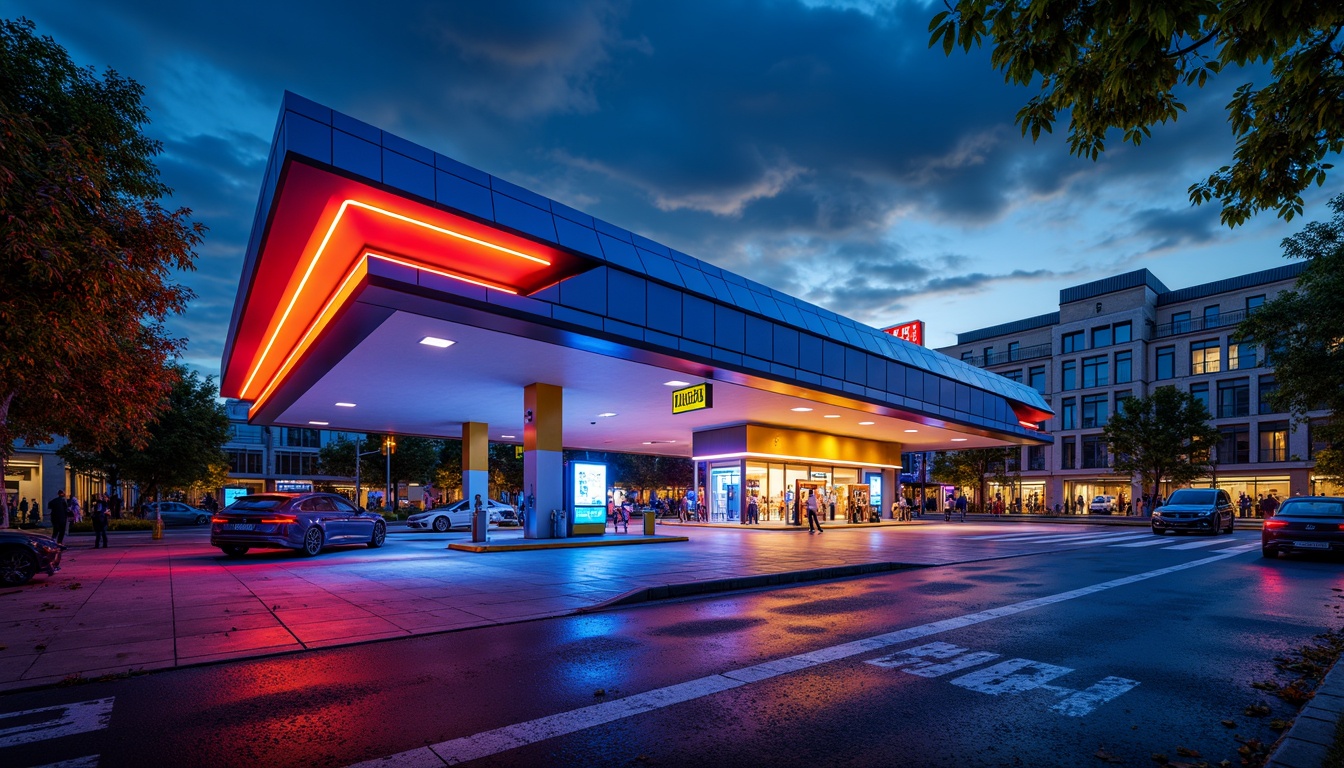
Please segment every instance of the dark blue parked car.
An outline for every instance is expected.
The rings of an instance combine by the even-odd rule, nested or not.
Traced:
[[[326,545],[363,544],[374,548],[383,546],[386,535],[386,524],[381,516],[358,508],[342,496],[326,493],[281,494],[271,493],[242,496],[211,519],[211,545],[219,547],[227,556],[242,556],[251,548],[284,548],[298,550],[308,556],[316,556]]]

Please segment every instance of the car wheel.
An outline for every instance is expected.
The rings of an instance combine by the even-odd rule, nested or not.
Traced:
[[[0,550],[0,582],[7,586],[18,586],[26,583],[33,578],[38,569],[38,563],[36,555],[20,547],[11,547]]]
[[[209,522],[209,517],[205,515],[198,515],[195,519],[195,525],[203,525]]]
[[[245,546],[235,545],[224,545],[220,548],[227,557],[240,557],[246,554],[249,550],[249,548]]]
[[[440,533],[447,532],[450,527],[450,520],[445,516],[437,516],[433,522],[433,530]]]
[[[1159,536],[1163,536],[1165,533],[1165,531],[1156,527],[1152,527],[1152,534]]]
[[[1276,549],[1262,545],[1262,558],[1273,559],[1278,557],[1278,552]]]
[[[384,544],[386,536],[386,527],[384,523],[380,521],[375,524],[371,540],[367,543],[370,548],[379,548]]]
[[[304,535],[303,544],[301,551],[304,555],[310,557],[315,556],[321,552],[324,541],[324,534],[321,528],[316,525],[311,525]]]

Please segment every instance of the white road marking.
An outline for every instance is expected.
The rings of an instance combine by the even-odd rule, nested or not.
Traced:
[[[33,767],[36,768],[98,768],[100,755],[95,755]]]
[[[990,541],[997,540],[1009,540],[1017,538],[1037,536],[1047,533],[1047,531],[1041,530],[1035,530],[1028,532],[1016,532],[1008,534],[991,534],[967,537],[968,540],[986,540]]]
[[[1070,668],[1018,658],[1014,658],[984,669],[961,676],[950,681],[954,685],[989,695],[1015,694],[1038,688],[1055,679],[1074,671]]]
[[[1252,542],[1252,543],[1241,545],[1239,546],[1221,550],[1216,550],[1215,553],[1220,554],[1225,553],[1238,554],[1256,549],[1261,546],[1260,542]]]
[[[1069,716],[1079,717],[1088,714],[1102,704],[1113,699],[1139,685],[1136,681],[1113,676],[1108,676],[1083,691],[1076,692],[1051,707],[1051,710]]]
[[[1186,550],[1221,544],[1225,543],[1225,539],[1215,536],[1208,539],[1189,542],[1168,547],[1164,547],[1164,550]]]
[[[1109,537],[1103,540],[1071,542],[1075,544],[1088,544],[1092,543],[1107,544],[1113,544],[1117,542],[1134,540],[1151,536],[1151,533],[1146,531],[1141,533],[1133,533]]]
[[[1170,539],[1161,536],[1153,535],[1153,538],[1150,540],[1131,543],[1117,544],[1111,545],[1118,547],[1143,547],[1169,543]]]
[[[1017,614],[1225,560],[1240,553],[1212,554],[1196,560],[970,614],[907,628],[705,677],[627,697],[467,736],[357,764],[350,768],[372,768],[379,766],[401,768],[427,768],[462,763],[608,723],[636,714],[648,712],[826,663],[892,647],[918,639]]]
[[[978,665],[998,658],[1000,654],[989,652],[964,653],[967,649],[949,643],[935,642],[867,661],[867,663],[884,668],[902,668],[904,672],[919,676],[932,678]],[[950,659],[954,659],[948,663],[936,664],[924,659]]]
[[[0,748],[8,747],[98,730],[107,727],[110,721],[114,698],[108,698],[9,713],[0,715],[0,724],[12,719],[47,713],[52,713],[52,717],[37,722],[0,729]]]
[[[1079,540],[1095,541],[1099,543],[1104,541],[1132,537],[1134,533],[1119,533],[1101,534],[1093,532],[1084,534],[1072,534],[1040,536],[1024,539],[1018,539],[1008,543],[1061,543]]]

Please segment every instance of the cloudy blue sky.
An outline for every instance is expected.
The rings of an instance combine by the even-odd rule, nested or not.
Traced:
[[[615,0],[450,2],[419,0],[184,3],[179,0],[9,0],[3,13],[31,18],[84,64],[112,68],[144,84],[153,122],[147,130],[165,144],[159,165],[180,204],[211,228],[194,273],[184,278],[200,296],[173,328],[190,339],[189,362],[215,373],[282,91],[288,89],[693,255],[877,327],[915,318],[927,321],[931,347],[951,344],[958,332],[1054,310],[1063,287],[1144,266],[1174,288],[1283,264],[1279,241],[1299,228],[1264,214],[1236,231],[1219,226],[1217,206],[1190,207],[1185,188],[1229,160],[1232,143],[1223,108],[1244,72],[1186,97],[1190,112],[1137,149],[1114,143],[1100,163],[1069,157],[1061,131],[1035,144],[1021,137],[1012,119],[1031,91],[1006,86],[983,52],[947,56],[926,46],[933,5],[905,0],[637,2]],[[1331,184],[1308,200],[1307,220],[1325,218]]]

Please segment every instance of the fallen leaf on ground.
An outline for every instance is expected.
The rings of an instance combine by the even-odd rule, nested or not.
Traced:
[[[1115,756],[1108,753],[1100,747],[1093,756],[1098,759],[1108,763],[1121,763],[1123,760]]]
[[[1196,750],[1178,746],[1176,752],[1178,756],[1198,758],[1203,756]]]

